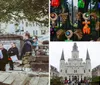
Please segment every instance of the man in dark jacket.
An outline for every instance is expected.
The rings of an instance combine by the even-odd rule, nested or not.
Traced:
[[[18,48],[17,48],[15,43],[11,43],[11,47],[8,51],[9,58],[10,70],[13,70],[14,67],[13,62],[10,57],[16,55],[19,60],[19,53]]]
[[[25,41],[25,42],[22,49],[21,54],[21,59],[25,54],[26,52],[30,52],[31,55],[32,50],[32,46],[30,38],[30,35],[27,31],[25,34],[24,32],[23,38]]]
[[[8,57],[7,50],[2,46],[4,45],[0,43],[0,71],[5,71],[5,67],[8,62]]]

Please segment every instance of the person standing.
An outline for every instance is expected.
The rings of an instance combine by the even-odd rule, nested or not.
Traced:
[[[8,57],[7,50],[2,46],[4,45],[0,43],[0,71],[5,71],[5,67],[8,62]]]
[[[30,35],[27,31],[25,34],[24,32],[23,38],[25,42],[24,43],[21,53],[21,59],[22,59],[24,55],[28,52],[31,54],[32,54],[32,40],[30,39]]]
[[[36,35],[35,38],[33,40],[33,44],[32,44],[35,50],[36,49],[38,48],[38,37]]]
[[[11,56],[17,56],[18,60],[19,58],[19,53],[18,48],[17,48],[15,43],[11,43],[11,47],[8,51],[9,58],[7,59],[9,59],[10,69],[11,70],[15,69],[14,68],[13,62],[11,58]]]

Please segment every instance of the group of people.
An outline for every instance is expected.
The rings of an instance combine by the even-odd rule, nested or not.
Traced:
[[[33,39],[30,38],[30,33],[27,32],[23,34],[24,45],[23,46],[21,51],[21,55],[19,55],[19,53],[18,49],[16,45],[17,44],[13,42],[12,41],[11,46],[7,51],[6,47],[5,49],[3,43],[0,43],[0,71],[5,71],[6,69],[6,64],[9,64],[10,67],[9,70],[14,70],[14,63],[12,59],[12,56],[15,56],[15,54],[18,60],[22,59],[26,52],[30,52],[30,56],[32,54],[32,50],[33,46],[35,49],[38,45],[38,40],[37,36]]]
[[[13,62],[11,58],[11,56],[16,55],[18,58],[19,60],[19,55],[18,48],[17,48],[15,43],[12,42],[11,44],[11,48],[8,49],[10,50],[5,49],[3,44],[1,42],[0,45],[0,71],[5,71],[6,64],[8,64],[9,62],[10,68],[9,70],[13,70],[14,69]]]
[[[86,81],[79,81],[73,80],[75,81],[65,80],[64,83],[66,85],[80,85],[84,83],[84,85],[89,85],[89,81],[85,80]]]

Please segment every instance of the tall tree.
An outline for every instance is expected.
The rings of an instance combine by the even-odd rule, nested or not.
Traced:
[[[32,22],[36,22],[46,25],[48,25],[48,8],[49,10],[48,5],[48,0],[0,0],[0,22],[16,21],[23,20],[21,19],[26,19]]]

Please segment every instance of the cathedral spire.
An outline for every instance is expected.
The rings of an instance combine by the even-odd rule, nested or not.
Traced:
[[[89,53],[87,48],[87,51],[86,60],[90,60],[90,58]]]
[[[74,43],[73,47],[73,51],[78,51],[78,48],[76,43]]]
[[[61,60],[65,60],[64,57],[64,51],[62,49],[62,53],[60,61]]]

